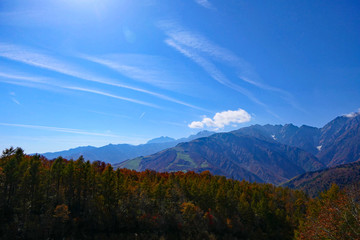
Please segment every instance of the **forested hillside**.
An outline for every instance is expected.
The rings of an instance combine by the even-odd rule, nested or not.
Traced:
[[[321,192],[330,188],[333,183],[336,183],[339,187],[343,188],[355,184],[360,184],[360,162],[356,162],[352,163],[344,164],[338,166],[320,170],[306,173],[296,177],[285,183],[281,186],[289,187],[289,188],[302,190],[311,196],[317,196]]]
[[[311,221],[324,218],[318,211],[332,204],[339,204],[341,211],[352,213],[360,208],[357,201],[349,201],[359,198],[350,198],[336,190],[323,195],[322,199],[311,200],[301,191],[278,187],[270,184],[260,184],[228,179],[222,176],[214,176],[207,172],[200,173],[188,172],[157,173],[153,171],[138,172],[126,169],[113,170],[112,166],[98,161],[91,163],[81,157],[75,161],[60,158],[50,161],[38,155],[30,156],[24,154],[22,148],[4,150],[0,162],[0,239],[262,239],[295,239],[316,239],[307,237],[308,232],[312,231]],[[341,239],[355,239],[360,236],[351,230],[359,224],[359,215],[349,215],[350,223],[340,218],[333,218],[334,224],[340,224],[338,230],[352,237]]]

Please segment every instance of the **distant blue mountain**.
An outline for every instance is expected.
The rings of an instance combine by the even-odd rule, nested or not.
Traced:
[[[199,138],[203,137],[207,137],[215,133],[214,132],[206,131],[202,131],[186,138],[175,139],[168,137],[161,137],[153,139],[149,141],[145,144],[136,145],[124,144],[111,144],[101,147],[85,146],[57,152],[49,152],[41,154],[42,155],[49,159],[53,159],[60,156],[67,159],[78,159],[81,155],[87,160],[93,161],[100,160],[109,163],[119,163],[125,160],[148,155],[161,151],[168,148],[173,147],[182,142],[187,142]]]
[[[166,137],[162,136],[158,138],[155,138],[151,140],[148,141],[147,144],[156,143],[164,143],[169,142],[176,141],[176,139],[165,136]]]

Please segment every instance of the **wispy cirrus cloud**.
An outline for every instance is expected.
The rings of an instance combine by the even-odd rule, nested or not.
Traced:
[[[16,98],[16,96],[15,92],[10,92],[9,95],[10,95],[10,99],[15,103],[18,105],[22,105],[21,104]]]
[[[160,106],[153,104],[141,101],[135,99],[129,98],[124,97],[109,93],[102,91],[86,88],[81,87],[67,86],[63,86],[63,88],[73,90],[84,92],[91,93],[108,97],[122,100],[139,104],[144,105],[155,108],[161,108]]]
[[[144,112],[140,115],[139,120],[140,120],[145,116],[146,112]]]
[[[79,55],[83,58],[90,61],[106,66],[113,69],[130,78],[149,83],[158,87],[162,87],[170,85],[168,81],[160,80],[158,79],[165,79],[169,77],[169,76],[164,75],[164,70],[149,69],[145,70],[141,68],[130,65],[124,64],[119,64],[119,61],[117,61],[85,55]],[[149,94],[167,101],[175,103],[195,109],[203,111],[209,112],[209,110],[205,109],[183,101],[161,94],[142,89],[133,87],[130,89],[137,91]],[[129,86],[127,86],[116,84],[111,84],[115,86],[129,88]],[[137,58],[141,58],[144,56],[137,56]]]
[[[48,78],[47,80],[46,78],[35,77],[20,75],[15,75],[10,73],[0,72],[0,78],[10,79],[22,81],[27,81],[39,83],[47,83]],[[12,92],[9,94],[15,96],[15,94],[16,93]]]
[[[12,97],[11,100],[18,105],[22,105],[21,104],[16,98]]]
[[[204,111],[208,111],[207,110],[174,98],[158,93],[141,88],[128,85],[119,82],[119,81],[90,74],[86,70],[75,67],[74,66],[59,60],[47,55],[16,45],[4,43],[0,43],[0,56],[8,59],[20,62],[37,67],[49,70],[83,80],[127,89],[147,94],[168,101],[192,108]]]
[[[35,77],[16,74],[17,75],[8,73],[0,72],[0,82],[3,82],[9,84],[25,87],[34,88],[43,90],[48,91],[53,91],[57,92],[61,90],[60,84],[57,84],[53,83],[52,79],[50,79],[39,77]]]
[[[226,86],[243,94],[256,103],[265,107],[265,104],[258,99],[248,90],[244,87],[242,87],[226,78],[224,74],[211,62],[213,61],[220,62],[228,66],[232,67],[239,79],[248,84],[264,90],[277,93],[282,98],[297,108],[301,110],[294,101],[292,94],[282,89],[271,86],[261,81],[258,75],[250,64],[227,49],[213,43],[203,36],[199,34],[186,30],[174,21],[163,21],[158,24],[168,37],[164,42],[192,60],[199,65],[211,76],[216,80]]]
[[[168,59],[164,59],[158,56],[153,56],[141,54],[111,54],[100,56],[92,56],[84,54],[79,54],[78,57],[107,67],[115,71],[128,78],[132,79],[136,81],[147,83],[161,88],[170,89],[175,89],[179,87],[179,85],[183,83],[174,78],[174,74],[168,73]]]
[[[165,42],[187,57],[191,59],[200,66],[214,79],[220,83],[241,93],[246,96],[254,102],[260,105],[265,106],[265,104],[255,97],[251,92],[246,89],[231,82],[215,65],[206,59],[207,58],[202,57],[194,52],[189,51],[186,47],[183,47],[171,39],[166,39]]]
[[[62,83],[58,81],[54,82],[47,78],[39,78],[35,77],[14,75],[0,72],[0,82],[3,82],[11,84],[18,85],[26,87],[36,88],[46,90],[51,90],[66,89],[76,91],[85,92],[100,95],[125,101],[147,106],[155,108],[161,108],[160,106],[146,102],[113,94],[103,91],[99,90],[86,88],[84,87],[72,86],[68,84]]]
[[[213,5],[207,0],[194,0],[195,2],[203,7],[210,9],[215,9]]]
[[[23,124],[3,123],[0,122],[0,125],[3,126],[14,127],[27,128],[43,130],[59,132],[71,133],[75,134],[88,135],[96,136],[113,137],[119,137],[119,136],[111,134],[103,133],[92,132],[84,130],[79,129],[65,128],[48,126],[32,125]]]
[[[192,49],[206,54],[216,59],[221,60],[227,62],[231,64],[245,64],[245,62],[241,59],[228,50],[215,44],[211,42],[206,38],[200,34],[196,33],[186,30],[174,21],[163,21],[158,24],[160,28],[164,31],[167,36],[180,44],[188,47]]]

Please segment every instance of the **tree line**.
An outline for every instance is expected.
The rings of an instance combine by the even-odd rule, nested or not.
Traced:
[[[81,157],[76,160],[67,160],[60,157],[53,160],[49,160],[39,155],[26,155],[21,148],[10,148],[4,150],[0,160],[0,239],[263,239],[360,239],[360,218],[359,195],[356,191],[342,191],[335,186],[315,199],[309,198],[304,192],[267,184],[251,183],[244,181],[238,181],[219,176],[214,176],[207,171],[200,173],[186,172],[160,173],[148,170],[141,172],[125,169],[115,169],[110,165],[100,161],[90,162]]]

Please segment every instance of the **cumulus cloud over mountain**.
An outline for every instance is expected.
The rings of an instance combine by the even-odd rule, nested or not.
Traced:
[[[221,112],[215,114],[213,118],[204,117],[201,121],[194,121],[188,125],[191,128],[201,128],[208,127],[218,129],[223,128],[228,125],[232,124],[248,122],[251,120],[251,117],[249,113],[248,113],[244,110],[239,108],[239,109],[234,111],[232,110],[225,111]]]

